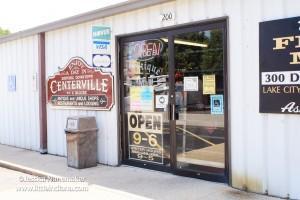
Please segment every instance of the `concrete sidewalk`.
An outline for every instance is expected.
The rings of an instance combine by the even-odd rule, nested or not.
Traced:
[[[133,197],[140,197],[140,199],[150,198],[151,199],[170,199],[174,200],[179,199],[203,199],[207,200],[224,199],[278,199],[271,197],[245,192],[234,189],[225,184],[210,182],[197,179],[178,176],[167,173],[138,168],[124,165],[118,167],[114,167],[99,165],[96,167],[80,170],[67,167],[66,162],[66,158],[52,155],[42,155],[37,152],[16,148],[4,145],[0,145],[0,167],[4,167],[35,175],[43,176],[80,177],[84,177],[88,180],[88,184],[94,188],[98,188],[98,194],[102,193],[107,197],[116,191],[118,192],[119,196],[126,195]],[[115,197],[109,199],[119,199]]]

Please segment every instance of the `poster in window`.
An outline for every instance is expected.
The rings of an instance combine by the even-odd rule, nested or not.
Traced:
[[[184,91],[198,91],[198,76],[194,76],[192,77],[184,77]]]
[[[155,163],[162,164],[163,162],[163,117],[162,113],[142,113],[128,112],[128,137],[129,145],[128,143],[129,151],[129,159],[138,160]]]
[[[212,75],[203,75],[203,94],[215,94],[216,92],[216,85],[215,74],[210,74]]]
[[[155,98],[155,106],[156,104],[155,108],[159,109],[160,108],[167,108],[168,104],[168,95],[156,95]]]
[[[154,87],[152,86],[131,86],[130,89],[130,110],[133,111],[139,111],[150,112],[154,111]]]
[[[218,115],[224,114],[223,97],[223,95],[211,95],[210,98],[210,104],[211,110],[211,114]]]

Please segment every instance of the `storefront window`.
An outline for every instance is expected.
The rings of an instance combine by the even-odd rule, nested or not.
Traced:
[[[124,89],[124,117],[126,120],[126,132],[128,139],[128,159],[163,165],[168,165],[170,156],[170,133],[168,117],[168,97],[169,93],[168,70],[168,44],[159,38],[123,43],[123,58],[124,81],[123,85]]]
[[[177,156],[177,167],[181,169],[197,170],[199,166],[206,166],[224,169],[225,152],[224,143],[225,139],[224,134],[224,95],[223,72],[223,33],[220,29],[198,32],[186,33],[175,36],[174,45],[175,43],[175,83],[176,105],[176,112],[177,116],[176,120]]]
[[[126,140],[126,160],[132,160],[145,164],[150,163],[198,173],[207,170],[218,173],[224,173],[225,165],[225,138],[224,108],[225,103],[224,66],[224,34],[222,29],[199,31],[195,28],[191,28],[184,31],[174,31],[160,33],[158,38],[139,40],[130,39],[126,42],[121,42],[123,74],[123,117],[125,126],[124,133]],[[154,35],[149,34],[139,38],[146,38]]]

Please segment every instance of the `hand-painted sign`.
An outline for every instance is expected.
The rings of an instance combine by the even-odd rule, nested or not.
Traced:
[[[300,114],[300,38],[299,25],[300,17],[291,18],[262,22],[260,24],[260,49],[259,53],[260,57],[260,107],[259,109],[261,113],[281,113]]]
[[[78,57],[73,57],[67,64],[64,68],[53,76],[48,79],[47,85],[48,101],[52,106],[60,108],[79,109],[102,110],[110,110],[112,107],[114,102],[113,91],[113,76],[109,73],[104,73],[100,71],[96,70],[88,65],[83,59]]]
[[[163,162],[163,117],[162,113],[140,113],[128,112],[128,125],[129,157],[130,159],[141,160],[149,162],[158,163],[162,164]]]

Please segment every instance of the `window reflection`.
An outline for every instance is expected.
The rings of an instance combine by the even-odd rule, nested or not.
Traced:
[[[223,34],[221,30],[210,30],[208,31],[187,33],[176,36],[174,41],[175,47],[175,76],[176,114],[177,118],[176,123],[177,147],[177,167],[190,170],[198,170],[200,166],[207,166],[220,168],[224,168],[224,130],[223,97],[224,93],[223,74]],[[184,89],[185,79],[189,81],[194,81],[195,86],[192,85],[196,91]],[[211,98],[215,103],[211,105]],[[181,44],[180,41],[185,41],[185,44]]]
[[[168,57],[168,44],[159,38],[157,39],[152,39],[125,43],[122,47],[123,51],[124,87],[125,92],[124,97],[126,103],[125,107],[126,131],[128,139],[128,159],[136,161],[169,166],[170,160],[170,131],[168,117],[168,112],[167,108],[169,91]]]

